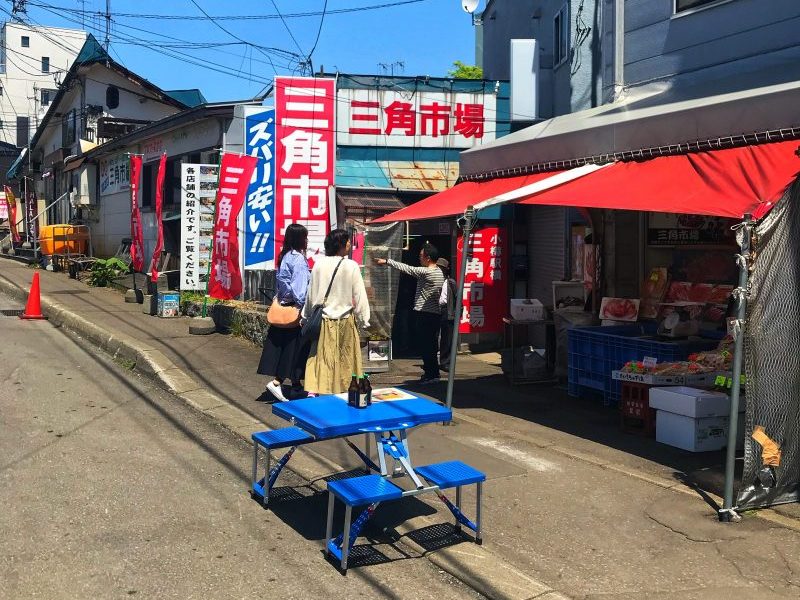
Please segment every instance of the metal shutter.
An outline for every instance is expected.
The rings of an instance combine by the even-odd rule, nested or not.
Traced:
[[[539,206],[531,206],[528,223],[528,240],[529,276],[528,289],[529,297],[538,299],[545,305],[552,305],[552,282],[564,279],[566,264],[566,209],[561,207]]]

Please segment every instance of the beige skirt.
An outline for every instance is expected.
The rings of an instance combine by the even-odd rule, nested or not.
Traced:
[[[307,392],[322,394],[339,394],[347,391],[353,374],[362,375],[362,358],[359,337],[353,314],[343,319],[335,320],[323,318],[320,335],[317,341],[312,344],[306,367],[304,386]]]

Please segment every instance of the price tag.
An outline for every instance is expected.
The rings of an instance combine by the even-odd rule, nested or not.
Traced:
[[[715,387],[718,387],[722,388],[726,386],[726,376],[722,375],[718,375],[715,379],[714,384]]]
[[[657,363],[657,358],[653,357],[644,357],[643,361],[642,362],[644,367],[650,369],[652,369],[656,367]]]

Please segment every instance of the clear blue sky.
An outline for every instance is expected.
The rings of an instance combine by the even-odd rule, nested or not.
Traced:
[[[111,54],[114,59],[164,89],[200,88],[210,101],[244,99],[258,94],[275,75],[297,73],[298,61],[293,55],[307,55],[313,47],[320,25],[321,15],[289,16],[298,13],[321,13],[326,0],[215,0],[112,0]],[[444,76],[456,60],[474,64],[474,33],[470,17],[460,7],[460,0],[426,0],[373,10],[335,11],[402,2],[404,0],[329,0],[318,43],[311,59],[315,73],[323,64],[326,71],[356,74],[393,74]],[[81,28],[81,22],[102,44],[106,26],[96,15],[105,9],[105,0],[29,0],[26,20],[36,25]],[[200,8],[213,17],[277,15],[276,7],[285,18],[285,24],[279,19],[217,20],[227,33],[205,17]],[[197,20],[140,17],[130,15],[192,16]],[[187,62],[199,62],[228,73],[222,73]],[[1,0],[0,5],[4,11],[10,10],[11,1]],[[227,45],[215,48],[197,47],[210,43]],[[239,43],[237,38],[264,48],[257,48]],[[183,54],[175,59],[164,54]]]

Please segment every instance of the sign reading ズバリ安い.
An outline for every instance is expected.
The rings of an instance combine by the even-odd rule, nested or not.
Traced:
[[[245,135],[246,153],[259,159],[247,191],[247,196],[244,208],[244,237],[243,246],[244,268],[249,270],[260,269],[274,269],[275,249],[275,188],[274,158],[275,150],[275,109],[261,109],[245,116]]]

